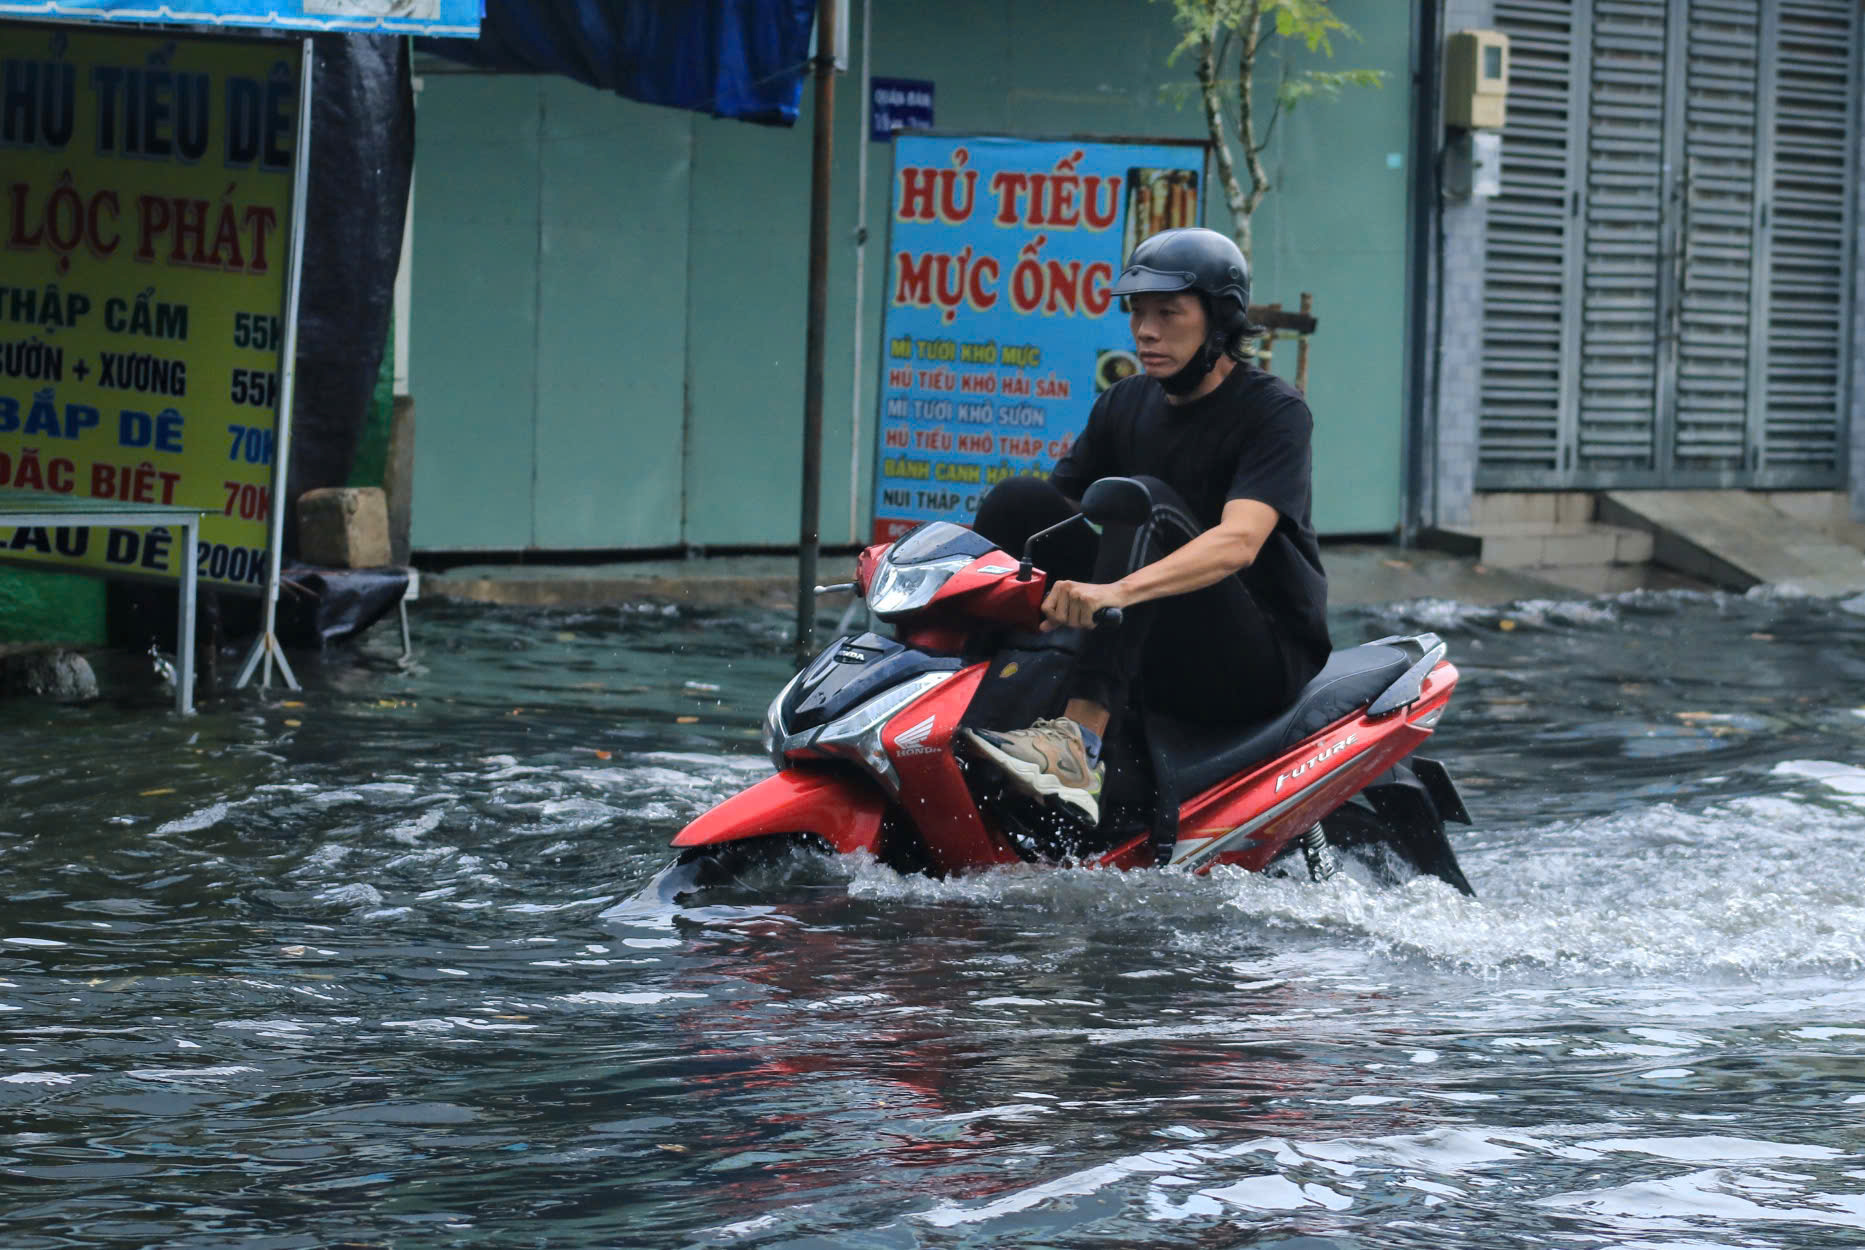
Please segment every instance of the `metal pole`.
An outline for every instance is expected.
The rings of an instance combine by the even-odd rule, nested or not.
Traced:
[[[826,321],[828,242],[830,206],[836,34],[836,0],[818,0],[816,54],[812,63],[816,80],[809,237],[807,328],[801,520],[795,654],[799,668],[807,661],[814,649],[815,587],[820,540],[820,497],[824,343]]]
[[[269,687],[275,658],[288,687],[295,690],[300,688],[276,638],[276,622],[287,489],[292,409],[295,385],[295,365],[306,221],[314,66],[314,41],[308,36],[302,41],[298,122],[292,199],[291,242],[283,311],[284,321],[280,366],[281,374],[277,413],[264,617],[261,634],[243,665],[235,686],[242,689],[249,682],[256,660],[264,659],[261,687]]]
[[[197,595],[197,569],[195,555],[198,539],[200,517],[198,513],[184,518],[182,525],[184,540],[182,559],[183,572],[179,589],[177,654],[177,711],[185,715],[192,713],[195,668]]]
[[[863,367],[865,280],[865,247],[868,235],[867,218],[868,171],[872,110],[871,59],[871,0],[863,0],[862,12],[863,38],[859,87],[861,94],[861,122],[858,133],[857,218],[855,233],[855,294],[853,322],[849,502],[849,530],[851,542],[860,545],[862,541],[859,528],[862,454]]]

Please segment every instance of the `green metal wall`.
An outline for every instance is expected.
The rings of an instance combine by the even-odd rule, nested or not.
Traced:
[[[520,548],[532,545],[533,446],[539,410],[537,352],[538,179],[540,120],[547,83],[535,79],[473,76],[429,81],[418,111],[413,259],[415,279],[410,318],[410,385],[417,411],[413,543],[420,548]]]
[[[59,642],[77,645],[100,645],[106,641],[105,603],[106,581],[77,573],[0,568],[0,642]]]
[[[418,408],[414,543],[422,551],[793,544],[798,522],[811,105],[789,132],[627,102],[562,79],[427,72],[420,105],[409,372]],[[1302,290],[1314,293],[1322,328],[1312,344],[1310,398],[1316,413],[1316,525],[1330,533],[1390,531],[1398,522],[1403,398],[1411,6],[1386,0],[1340,0],[1335,7],[1364,38],[1338,44],[1334,66],[1385,69],[1389,85],[1305,104],[1280,122],[1269,170],[1278,187],[1255,217],[1256,299],[1294,305]],[[874,74],[933,80],[940,129],[1028,135],[1202,136],[1199,110],[1167,100],[1161,88],[1189,79],[1190,64],[1165,65],[1174,41],[1165,6],[1140,0],[1079,0],[1060,21],[1053,3],[974,0],[937,5],[875,0]],[[852,314],[860,90],[852,72],[839,83],[825,419],[823,540],[858,540],[866,524],[891,148],[871,143],[859,520],[850,528]],[[1219,195],[1211,197],[1210,225],[1229,228]],[[1293,372],[1291,350],[1278,357],[1277,372]]]
[[[1337,1],[1333,7],[1354,26],[1362,42],[1336,41],[1333,68],[1372,68],[1386,73],[1384,87],[1348,89],[1336,100],[1306,101],[1278,123],[1271,176],[1278,185],[1254,216],[1255,299],[1294,307],[1301,291],[1313,292],[1320,327],[1311,344],[1309,398],[1315,417],[1315,523],[1322,533],[1373,533],[1394,531],[1400,522],[1406,394],[1407,244],[1411,193],[1412,92],[1409,78],[1414,6],[1389,0]],[[1292,375],[1294,352],[1278,352],[1275,371]],[[1300,62],[1319,65],[1321,59],[1303,53]]]

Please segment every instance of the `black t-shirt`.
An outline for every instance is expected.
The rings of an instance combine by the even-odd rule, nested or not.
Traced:
[[[1215,528],[1227,501],[1253,499],[1275,508],[1279,521],[1252,564],[1240,574],[1251,595],[1294,649],[1320,667],[1332,651],[1326,624],[1326,580],[1311,519],[1313,416],[1300,392],[1273,374],[1239,363],[1213,392],[1184,405],[1170,405],[1162,386],[1145,374],[1127,378],[1098,396],[1084,432],[1051,474],[1052,483],[1078,501],[1089,484],[1105,476],[1155,476],[1179,491],[1204,529]]]

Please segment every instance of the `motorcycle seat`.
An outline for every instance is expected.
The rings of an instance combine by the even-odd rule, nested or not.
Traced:
[[[1147,729],[1155,756],[1168,762],[1176,800],[1183,800],[1284,751],[1373,700],[1405,672],[1418,657],[1399,646],[1371,643],[1334,651],[1323,669],[1304,688],[1289,708],[1267,719],[1243,726],[1201,724],[1163,716],[1147,717]]]

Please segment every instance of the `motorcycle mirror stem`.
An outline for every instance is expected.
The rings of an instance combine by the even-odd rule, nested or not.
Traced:
[[[1032,553],[1038,543],[1061,530],[1078,523],[1087,524],[1099,531],[1084,514],[1077,514],[1037,532],[1026,541],[1016,576],[1016,581],[1025,582],[1032,580],[1034,571]]]
[[[1034,573],[1031,553],[1038,542],[1071,524],[1083,522],[1099,533],[1105,524],[1141,526],[1150,519],[1152,508],[1151,494],[1143,483],[1128,477],[1099,478],[1084,491],[1081,513],[1035,534],[1026,543],[1017,576],[1018,581],[1030,581]]]

